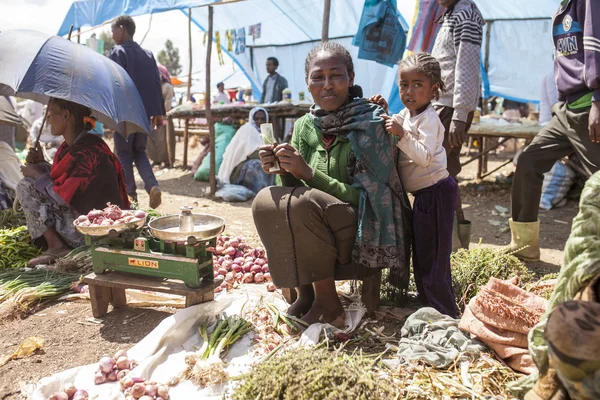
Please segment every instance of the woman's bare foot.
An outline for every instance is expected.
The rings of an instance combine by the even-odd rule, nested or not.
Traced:
[[[344,313],[344,309],[342,305],[338,300],[337,304],[328,304],[327,307],[318,303],[314,303],[308,312],[301,318],[309,324],[318,323],[335,323],[336,327],[343,329]]]
[[[313,300],[305,297],[298,297],[296,301],[288,308],[287,313],[298,318],[300,318],[308,312],[311,308],[313,304]]]

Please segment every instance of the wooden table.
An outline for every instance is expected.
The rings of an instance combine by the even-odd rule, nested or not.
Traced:
[[[286,118],[298,118],[308,113],[310,108],[311,104],[307,103],[294,104],[285,102],[270,104],[261,104],[257,105],[243,104],[211,105],[211,113],[213,117],[228,117],[238,119],[247,119],[251,110],[255,107],[261,107],[267,110],[269,117],[269,121],[274,124],[274,128],[278,126],[278,122]],[[202,118],[206,118],[206,111],[199,104],[193,103],[187,103],[174,108],[167,113],[167,119],[185,119],[187,128],[189,119]],[[188,138],[187,129],[184,129],[184,167],[187,166],[187,158]],[[275,136],[282,140],[285,132],[275,131]],[[167,143],[168,146],[174,146],[174,144]],[[168,128],[173,124],[167,124]],[[168,133],[167,137],[171,137]]]
[[[478,167],[477,178],[482,179],[486,177],[512,162],[512,158],[493,170],[488,172],[487,169],[487,155],[492,151],[496,149],[501,145],[511,139],[521,139],[532,140],[542,128],[540,125],[525,125],[521,124],[499,125],[481,123],[472,125],[469,130],[468,135],[479,140],[479,152],[460,165],[464,166],[478,159]],[[498,143],[491,147],[487,146],[487,138],[502,138]]]
[[[202,282],[199,288],[193,289],[189,288],[184,284],[178,280],[166,279],[114,271],[110,271],[103,274],[98,275],[91,273],[84,277],[83,281],[89,285],[90,296],[93,316],[99,318],[107,314],[109,304],[116,308],[124,307],[127,301],[125,289],[134,289],[165,293],[185,296],[185,307],[188,307],[210,301],[214,299],[214,289],[221,284],[220,280]]]

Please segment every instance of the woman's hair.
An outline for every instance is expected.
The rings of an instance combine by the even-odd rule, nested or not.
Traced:
[[[432,84],[439,84],[439,89],[435,96],[437,101],[439,98],[440,92],[442,93],[446,92],[446,88],[441,76],[441,68],[439,63],[436,58],[427,53],[415,53],[406,58],[399,63],[398,80],[400,76],[400,68],[406,68],[413,69],[423,73],[431,79]]]
[[[84,122],[84,117],[91,117],[92,110],[85,106],[72,102],[66,100],[58,99],[52,99],[51,102],[56,105],[62,110],[67,110],[72,115],[75,120],[77,124],[77,129],[82,130],[84,129],[88,131],[94,128],[93,127],[90,122]]]
[[[305,61],[305,81],[308,82],[309,70],[313,60],[319,52],[326,52],[334,56],[340,57],[343,61],[347,68],[348,75],[354,75],[354,66],[352,58],[347,49],[338,43],[327,41],[320,44],[312,49],[309,53]],[[349,96],[352,98],[363,98],[363,92],[361,87],[357,85],[354,85],[349,88]]]

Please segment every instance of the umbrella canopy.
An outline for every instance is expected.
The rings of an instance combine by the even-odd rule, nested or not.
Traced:
[[[116,131],[126,137],[131,133],[144,132],[150,135],[151,131],[149,120],[139,94],[132,80],[123,68],[108,58],[86,47],[57,36],[51,36],[40,32],[28,30],[8,30],[0,33],[0,95],[14,95],[43,103],[47,103],[50,98],[60,98],[92,108],[92,115],[108,128]]]
[[[24,125],[24,121],[22,119],[17,113],[13,106],[9,100],[9,99],[4,96],[0,96],[0,123],[8,124],[14,126]]]

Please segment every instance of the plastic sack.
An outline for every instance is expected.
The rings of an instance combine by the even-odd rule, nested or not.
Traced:
[[[399,20],[396,0],[366,0],[363,9],[357,33],[354,37],[352,44],[359,47],[358,59],[372,60],[387,66],[392,67],[401,59],[406,47],[406,35],[405,30]]]
[[[215,176],[217,175],[226,149],[236,132],[235,128],[231,125],[219,123],[215,123]],[[210,151],[203,160],[200,166],[194,175],[194,179],[200,181],[208,181],[210,173]]]
[[[215,194],[215,196],[221,198],[225,201],[230,202],[244,202],[254,197],[255,196],[254,192],[244,186],[232,184],[224,184]]]
[[[556,206],[560,206],[562,202],[564,202],[567,194],[575,181],[575,172],[569,167],[560,162],[556,162],[550,171],[544,174],[544,179],[542,189],[542,194],[540,199],[539,208],[547,211]]]

